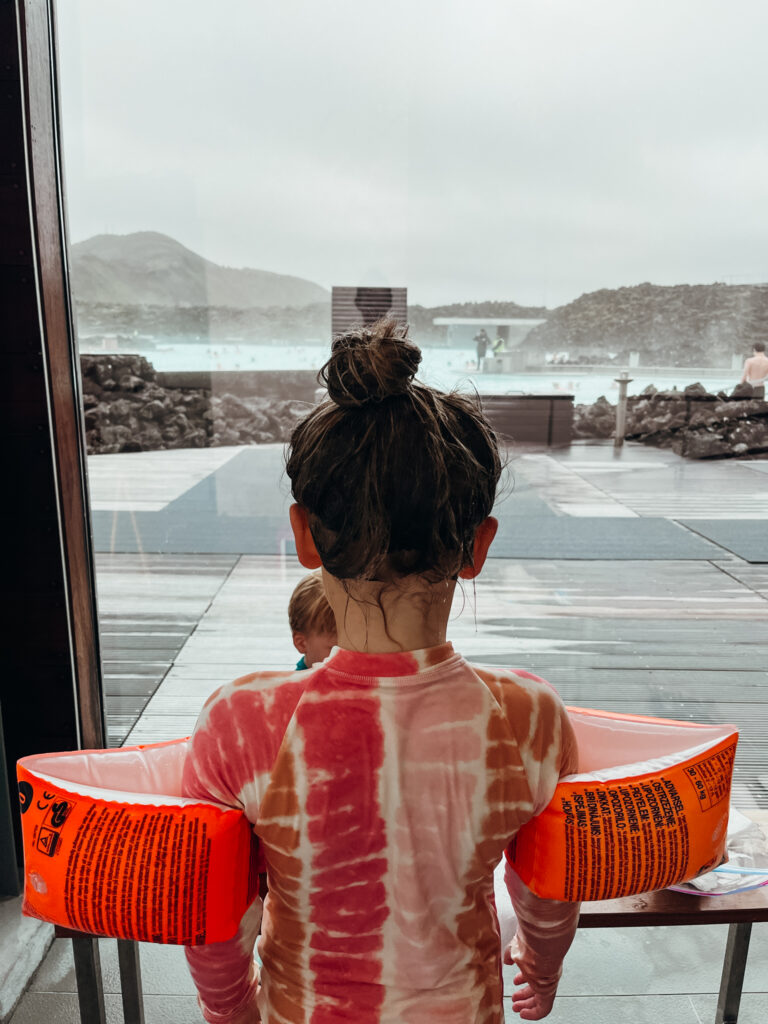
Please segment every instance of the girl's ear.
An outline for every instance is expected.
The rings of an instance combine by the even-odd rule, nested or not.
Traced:
[[[310,531],[306,509],[297,504],[292,504],[289,509],[289,515],[299,561],[304,568],[313,569],[320,568],[322,564]]]
[[[473,555],[473,564],[464,567],[459,573],[459,577],[463,579],[473,579],[480,573],[486,560],[489,548],[496,534],[498,527],[498,521],[493,517],[487,517],[478,527],[474,538]]]

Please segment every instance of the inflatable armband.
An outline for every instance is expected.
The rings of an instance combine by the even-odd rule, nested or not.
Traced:
[[[79,751],[28,756],[17,762],[25,865],[24,913],[76,931],[144,941],[196,945],[231,939],[257,891],[257,841],[242,811],[180,796],[187,739],[165,743],[112,750]]]
[[[579,752],[579,773],[562,778],[548,807],[519,830],[506,855],[520,877],[536,895],[563,901],[600,900],[656,890],[694,877],[722,862],[725,849],[731,780],[738,730],[729,725],[703,725],[569,707],[568,711],[576,734]]]
[[[195,945],[231,939],[258,889],[258,842],[241,811],[180,796],[187,739],[165,743],[117,749],[32,755],[18,762],[25,868],[24,913],[77,931],[147,941]],[[654,890],[695,877],[720,862],[724,854],[733,763],[738,733],[733,726],[701,725],[569,707],[579,749],[579,773],[561,780],[549,805],[518,832],[506,855],[522,880],[539,896],[568,901],[605,899]]]

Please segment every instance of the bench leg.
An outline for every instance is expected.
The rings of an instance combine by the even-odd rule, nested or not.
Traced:
[[[138,943],[132,940],[118,939],[118,955],[124,1019],[125,1024],[145,1024],[139,952]]]
[[[730,924],[726,948],[716,1015],[715,1024],[736,1024],[738,1015],[752,926],[751,922]]]
[[[83,935],[72,938],[75,971],[81,1024],[106,1024],[106,1018],[98,942],[97,937]]]

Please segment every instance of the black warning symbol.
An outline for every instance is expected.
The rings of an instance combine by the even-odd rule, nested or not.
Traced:
[[[36,846],[43,854],[52,857],[55,853],[61,838],[59,833],[49,828],[41,827],[37,840]]]
[[[49,810],[46,820],[53,828],[61,828],[75,805],[72,801],[62,800],[52,804]]]
[[[33,788],[29,782],[23,780],[18,783],[19,800],[21,813],[24,814],[28,810],[32,803],[34,796]]]

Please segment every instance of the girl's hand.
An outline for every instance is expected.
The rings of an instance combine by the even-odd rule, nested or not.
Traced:
[[[551,1012],[557,989],[545,992],[537,992],[526,982],[523,974],[519,973],[515,977],[513,982],[515,986],[524,986],[515,990],[512,997],[512,1011],[519,1014],[521,1020],[539,1020],[547,1016]]]
[[[526,980],[525,975],[521,972],[514,977],[513,983],[517,987],[512,996],[512,1010],[519,1015],[522,1020],[540,1020],[547,1016],[551,1011],[556,995],[559,979],[534,987]],[[513,952],[514,941],[504,949],[503,962],[510,965],[515,963]]]

